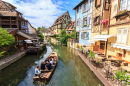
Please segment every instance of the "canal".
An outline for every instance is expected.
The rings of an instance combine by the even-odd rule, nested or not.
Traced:
[[[80,58],[77,54],[77,51],[75,50],[74,49],[59,45],[52,45],[52,47],[50,46],[46,46],[45,50],[41,53],[38,55],[27,55],[22,58],[16,62],[12,64],[6,68],[0,71],[0,86],[99,86],[99,84],[102,86],[104,86],[101,82]],[[52,51],[56,51],[58,54],[59,59],[58,62],[56,69],[52,77],[49,82],[45,83],[41,82],[34,82],[33,80],[34,72],[36,65],[40,65],[40,63],[46,59]]]

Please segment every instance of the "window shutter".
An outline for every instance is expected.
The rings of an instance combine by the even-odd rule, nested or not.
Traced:
[[[83,32],[81,32],[81,39],[83,39]]]
[[[89,40],[89,32],[87,32],[86,34],[87,38],[86,36],[87,40]]]
[[[116,43],[121,43],[122,33],[122,29],[118,29],[117,32],[117,39]]]
[[[128,33],[128,29],[122,29],[122,36],[121,40],[122,38],[121,43],[126,44],[127,43]]]
[[[114,0],[113,7],[113,17],[117,14],[118,8],[118,0]]]
[[[81,19],[81,27],[83,27],[83,19]]]
[[[87,17],[87,26],[89,26],[90,22],[90,17]]]
[[[88,4],[87,7],[89,11],[90,9],[90,0],[88,0]]]

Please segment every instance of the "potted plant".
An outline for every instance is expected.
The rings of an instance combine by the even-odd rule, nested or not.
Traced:
[[[81,44],[80,51],[82,54],[83,52],[83,48]]]
[[[95,56],[95,55],[91,50],[88,57],[90,61],[90,59],[93,60],[94,60]]]
[[[79,45],[77,43],[77,48],[79,48]]]

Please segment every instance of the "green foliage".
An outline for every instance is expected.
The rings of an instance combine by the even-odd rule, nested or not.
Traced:
[[[12,44],[15,42],[15,39],[13,35],[8,33],[6,29],[0,28],[0,46],[1,48]]]
[[[86,27],[87,25],[88,24],[83,25]]]
[[[56,34],[53,34],[53,37],[58,38],[56,37],[60,37]]]
[[[67,40],[69,37],[70,36],[66,35],[66,33],[65,29],[63,29],[60,34],[60,39],[59,40],[62,44],[67,45]]]
[[[83,48],[81,44],[80,51],[81,52],[83,52]]]
[[[71,38],[75,38],[75,29],[72,31],[73,32],[68,35],[70,39]]]
[[[123,82],[123,86],[126,85],[130,85],[130,74],[129,76],[125,70],[120,71],[122,70],[117,70],[113,72],[113,74],[112,78],[116,80],[116,83],[117,81],[119,85],[120,84]]]
[[[37,30],[39,32],[44,29],[46,28],[42,26],[43,27],[38,27]]]
[[[0,58],[4,55],[1,55],[5,53],[5,51],[1,52],[0,53]]]
[[[79,48],[79,45],[77,43],[77,48]]]
[[[96,63],[98,63],[98,64],[102,62],[102,60],[100,59],[95,59]]]
[[[85,50],[85,54],[87,55],[88,54],[88,50]]]
[[[95,55],[91,50],[90,53],[88,57],[91,59],[94,59],[95,57]]]
[[[38,37],[41,37],[41,41],[42,43],[44,39],[44,35],[40,32],[39,31]]]

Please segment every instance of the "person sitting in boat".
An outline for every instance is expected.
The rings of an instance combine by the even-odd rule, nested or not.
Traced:
[[[36,66],[35,72],[35,76],[39,76],[39,78],[41,78],[40,75],[41,73],[39,69],[39,66]]]
[[[46,66],[45,62],[41,62],[41,70],[44,70],[45,68],[45,64]]]
[[[50,63],[53,64],[53,60],[51,59],[50,58]]]
[[[51,63],[47,63],[46,65],[46,69],[51,70]]]

